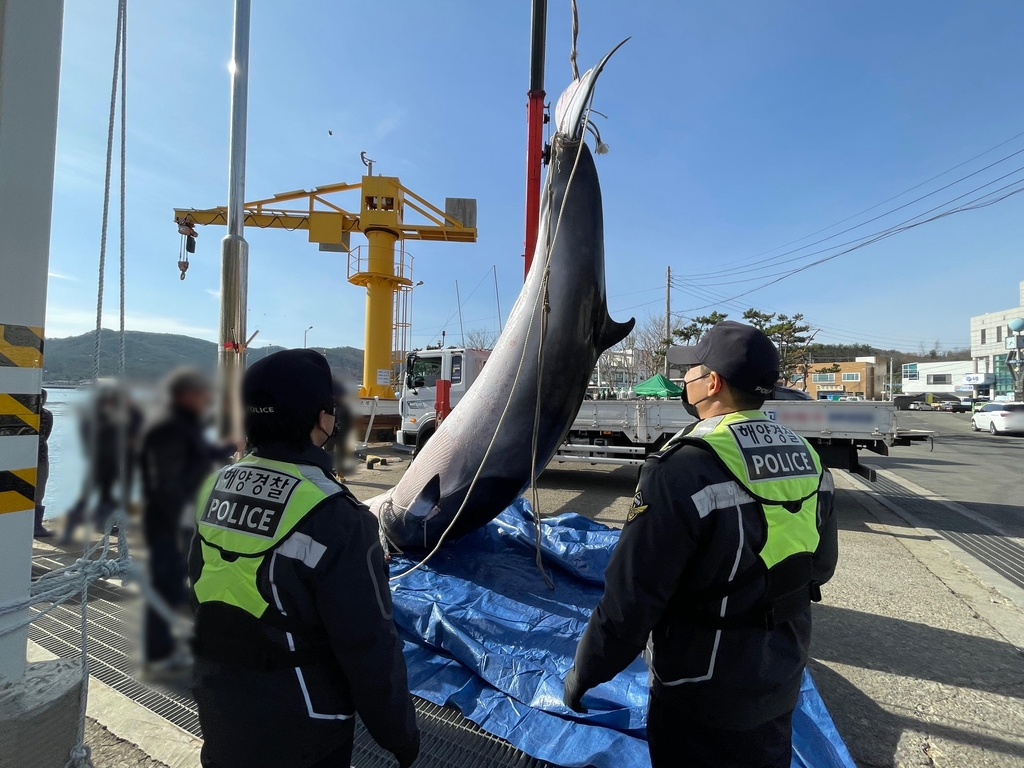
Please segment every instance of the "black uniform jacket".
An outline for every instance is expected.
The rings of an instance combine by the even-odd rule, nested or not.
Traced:
[[[160,536],[176,535],[181,525],[185,506],[193,501],[202,483],[217,462],[223,464],[236,450],[235,444],[215,445],[208,442],[199,415],[181,408],[173,407],[167,417],[153,425],[145,435],[140,453],[144,497],[143,524],[147,540],[151,542]]]
[[[716,629],[688,620],[693,604],[686,593],[723,587],[734,576],[755,565],[767,538],[767,524],[760,508],[725,471],[712,454],[695,446],[685,446],[650,457],[641,470],[638,489],[618,544],[607,567],[605,593],[592,616],[577,651],[575,663],[580,684],[587,689],[611,679],[647,648],[653,694],[691,713],[694,720],[716,728],[746,730],[795,708],[811,635],[811,612],[809,607],[794,620],[780,623],[773,629],[745,628]],[[822,585],[832,577],[837,561],[837,530],[833,512],[834,487],[830,473],[825,469],[818,500],[819,545],[814,557],[813,579]],[[724,601],[725,616],[734,616],[752,609],[765,590],[765,578],[761,577]],[[705,607],[719,615],[724,602],[718,598]]]
[[[213,661],[203,656],[203,646],[212,647],[225,638],[205,637],[201,613],[196,622],[196,671],[193,689],[200,709],[207,749],[216,765],[218,754],[225,754],[224,764],[237,765],[239,755],[260,745],[252,764],[273,764],[271,752],[292,755],[291,765],[314,761],[333,748],[340,731],[331,727],[358,714],[377,744],[396,754],[416,754],[418,734],[401,643],[392,619],[392,604],[377,519],[345,489],[321,502],[263,562],[257,573],[257,587],[270,607],[254,627],[285,661],[272,669],[252,670],[243,659],[231,660],[231,641],[226,649],[230,658]],[[316,482],[334,484],[329,454],[309,444],[303,452],[281,445],[263,446],[257,454],[263,458],[318,467],[325,475]],[[190,580],[194,583],[200,574],[201,558],[199,536],[194,536],[189,559]],[[230,721],[222,728],[209,728],[210,719],[221,713]],[[292,668],[289,658],[305,662]]]

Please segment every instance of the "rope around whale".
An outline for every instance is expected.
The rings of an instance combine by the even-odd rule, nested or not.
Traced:
[[[389,581],[397,581],[426,565],[440,549],[464,510],[497,438],[509,409],[519,381],[538,308],[544,296],[546,305],[550,258],[558,237],[562,218],[581,155],[592,106],[588,105],[580,133],[579,145],[568,180],[556,221],[552,239],[545,250],[544,267],[540,289],[535,300],[522,352],[510,394],[481,461],[472,479],[466,494],[455,515],[442,534],[435,546],[424,559],[405,571],[389,578]],[[540,402],[539,371],[531,456],[531,484],[536,501],[535,471],[536,467],[537,436]],[[548,587],[553,589],[553,584],[543,567],[540,551],[540,517],[539,506],[535,506],[533,510],[537,551],[537,563]],[[542,318],[542,335],[539,342],[538,359],[542,361],[544,334],[546,330],[546,319]]]

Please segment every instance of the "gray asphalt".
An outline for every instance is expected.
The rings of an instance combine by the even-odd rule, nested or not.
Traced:
[[[861,461],[886,469],[935,493],[962,504],[983,517],[990,519],[1015,536],[1024,538],[1024,509],[1021,505],[1024,476],[1024,436],[992,435],[986,432],[972,433],[970,426],[970,414],[902,411],[897,414],[900,428],[932,430],[937,433],[931,453],[927,443],[891,449],[889,458],[862,451]]]

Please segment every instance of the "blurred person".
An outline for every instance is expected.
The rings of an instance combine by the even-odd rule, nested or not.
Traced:
[[[245,446],[241,441],[218,444],[209,443],[204,434],[205,418],[212,403],[211,384],[201,372],[190,369],[182,369],[172,373],[165,382],[170,404],[167,411],[145,434],[140,453],[143,495],[143,533],[149,552],[149,569],[152,586],[169,608],[176,609],[187,603],[186,580],[187,541],[182,541],[182,522],[203,480],[217,463],[222,464]],[[178,647],[169,625],[151,606],[146,612],[143,657],[147,674],[154,675],[176,671],[189,664],[188,654]]]
[[[54,536],[53,532],[44,527],[43,522],[45,507],[43,503],[49,472],[48,440],[51,434],[53,426],[53,412],[44,407],[47,400],[47,390],[42,388],[40,396],[40,417],[35,498],[34,538],[48,538]]]
[[[335,475],[340,479],[344,479],[345,467],[349,458],[350,450],[349,440],[353,421],[351,408],[348,401],[349,390],[340,378],[334,377],[333,382],[336,404],[336,426],[334,434],[323,444],[323,449],[332,457]]]
[[[87,471],[80,497],[68,512],[60,544],[68,544],[79,526],[90,516],[98,532],[105,530],[107,521],[122,499],[115,497],[114,489],[121,481],[121,452],[118,445],[122,428],[125,436],[124,459],[127,463],[125,474],[126,488],[119,489],[121,494],[129,496],[142,421],[141,411],[134,403],[128,391],[118,383],[107,380],[100,383],[90,405],[81,413],[80,434],[87,461]],[[94,493],[97,497],[96,506],[89,509]],[[125,497],[125,509],[128,501]]]
[[[411,766],[419,752],[419,736],[400,639],[392,619],[392,605],[378,521],[333,475],[331,458],[321,447],[349,417],[337,401],[327,360],[312,350],[284,350],[254,363],[245,374],[243,389],[246,435],[254,453],[208,478],[197,498],[197,531],[190,550],[189,571],[195,620],[193,691],[204,736],[201,760],[204,768],[350,766],[356,713],[376,742],[396,756],[400,766]]]

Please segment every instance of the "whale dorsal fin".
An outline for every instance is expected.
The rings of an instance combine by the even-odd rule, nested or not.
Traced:
[[[631,318],[625,322],[616,322],[611,317],[606,314],[601,328],[595,339],[596,345],[599,352],[603,352],[623,340],[633,329],[635,325],[635,318]]]

